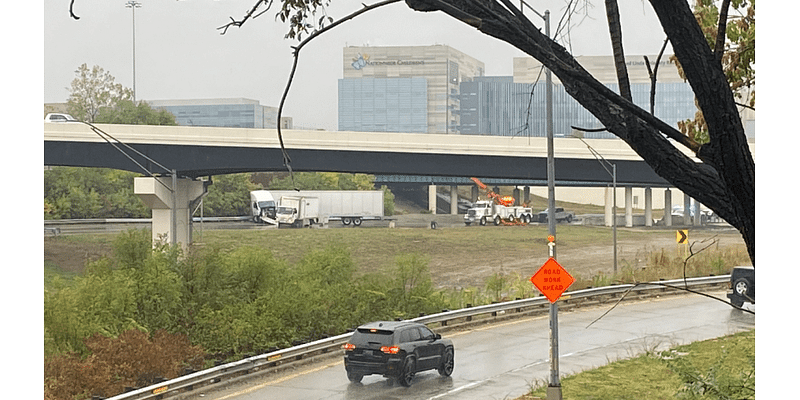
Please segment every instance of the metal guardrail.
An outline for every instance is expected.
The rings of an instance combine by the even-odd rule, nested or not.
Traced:
[[[243,375],[276,367],[285,362],[296,361],[308,356],[340,350],[342,345],[348,341],[352,333],[346,333],[340,335],[315,341],[289,348],[251,357],[238,361],[182,376],[174,379],[138,389],[109,398],[108,400],[160,399],[200,387]],[[595,298],[620,296],[630,291],[634,295],[651,295],[665,294],[676,291],[675,287],[697,288],[703,286],[727,284],[731,275],[671,280],[635,285],[629,284],[579,290],[565,293],[558,304],[579,305]],[[543,296],[517,300],[444,312],[410,319],[412,321],[424,324],[433,324],[438,323],[445,327],[451,321],[464,320],[468,321],[475,317],[490,315],[506,314],[522,316],[540,310],[544,312],[549,309],[549,301]]]

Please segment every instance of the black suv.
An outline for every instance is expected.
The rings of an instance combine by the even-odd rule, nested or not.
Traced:
[[[401,385],[409,387],[414,375],[418,372],[436,368],[441,376],[450,376],[454,367],[454,348],[451,340],[442,338],[424,325],[418,323],[402,321],[380,321],[366,324],[357,328],[348,342],[342,346],[345,350],[344,363],[348,378],[352,382],[360,382],[364,375],[379,374],[389,378],[396,378]]]
[[[755,269],[751,266],[736,266],[732,271],[730,277],[730,287],[732,290],[726,295],[734,306],[741,307],[745,301],[755,304]]]

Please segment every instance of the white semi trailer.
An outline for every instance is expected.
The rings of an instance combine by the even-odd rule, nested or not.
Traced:
[[[321,222],[328,220],[339,220],[345,225],[360,226],[363,220],[381,220],[384,216],[384,195],[382,190],[305,190],[299,191],[287,190],[256,191],[259,192],[268,192],[273,199],[279,200],[284,196],[307,197],[317,198],[319,202],[319,217]],[[263,217],[259,217],[254,208],[254,221],[258,218],[262,222],[270,222]]]

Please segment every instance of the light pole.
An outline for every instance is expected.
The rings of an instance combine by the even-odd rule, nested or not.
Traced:
[[[135,0],[130,0],[125,3],[126,8],[131,8],[132,12],[132,30],[133,36],[132,42],[133,76],[133,101],[136,105],[136,78],[135,57],[136,59],[135,52],[135,9],[141,7],[141,3],[140,3]]]
[[[556,259],[556,241],[555,200],[554,177],[554,149],[553,118],[553,98],[552,75],[550,69],[546,67],[545,71],[546,81],[546,123],[547,145],[547,170],[548,192],[548,234],[554,239],[549,247],[550,257]],[[547,391],[547,400],[562,400],[562,389],[560,384],[559,369],[558,330],[558,302],[551,302],[549,311],[550,325],[550,380]],[[550,38],[550,10],[546,10],[542,15],[522,0],[520,0],[520,12],[526,6],[544,21],[546,37]]]
[[[612,210],[612,220],[613,242],[613,269],[615,275],[617,272],[617,220],[616,209],[617,203],[616,194],[617,190],[616,183],[616,165],[608,161],[580,137],[574,136],[583,142],[587,147],[591,153],[601,165],[604,169],[612,178],[613,191]],[[610,166],[611,170],[608,170]]]

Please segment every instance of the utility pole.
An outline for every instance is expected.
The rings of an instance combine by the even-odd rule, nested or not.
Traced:
[[[126,8],[131,8],[132,12],[132,43],[133,77],[133,101],[136,105],[136,71],[135,62],[136,56],[135,47],[136,49],[135,40],[135,9],[141,7],[141,3],[140,3],[135,0],[130,0],[125,3]]]
[[[553,93],[552,74],[550,68],[545,68],[546,82],[546,118],[547,152],[548,218],[548,226],[549,240],[549,256],[555,260],[557,252],[555,243],[556,233],[555,206],[555,193],[554,182],[555,178],[554,163],[553,103]],[[547,400],[562,400],[562,395],[559,374],[558,329],[558,302],[551,302],[549,311],[550,323],[550,379],[547,391]],[[543,15],[521,0],[520,11],[525,5],[545,22],[545,35],[550,39],[550,12],[546,9]]]

